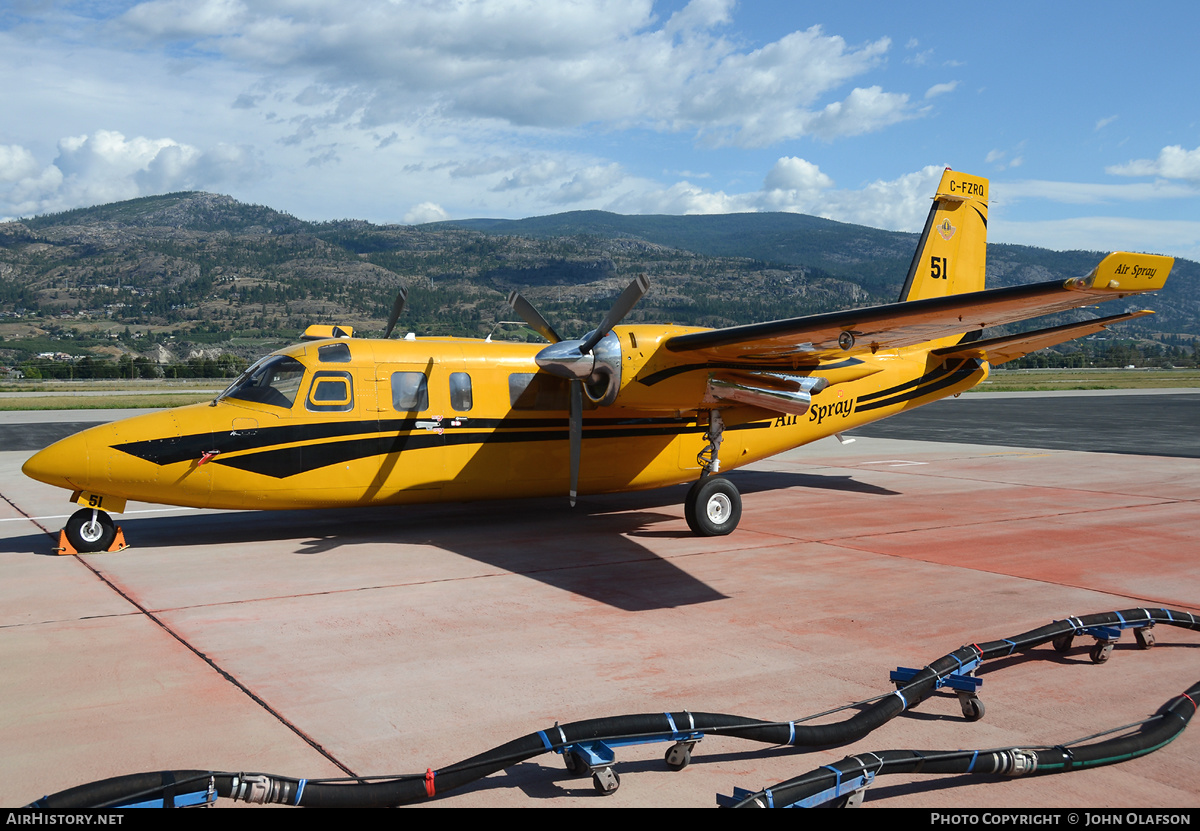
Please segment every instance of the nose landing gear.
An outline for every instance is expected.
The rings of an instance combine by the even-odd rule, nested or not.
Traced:
[[[61,554],[69,554],[121,550],[127,547],[121,529],[116,526],[109,514],[101,510],[90,508],[84,508],[75,512],[69,519],[60,533],[59,545],[56,550]]]

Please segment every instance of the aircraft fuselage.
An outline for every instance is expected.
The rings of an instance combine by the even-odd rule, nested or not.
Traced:
[[[563,495],[568,479],[567,382],[539,371],[534,359],[542,345],[444,338],[409,340],[333,340],[303,343],[273,354],[291,361],[274,379],[285,397],[272,390],[222,396],[218,401],[149,414],[89,429],[43,450],[28,462],[24,472],[41,481],[101,497],[208,508],[284,509]],[[697,330],[682,327],[619,326],[611,334],[620,341],[621,388],[616,405],[584,411],[580,493],[597,493],[655,488],[699,479],[711,404],[703,400],[713,370],[737,370],[736,365],[695,364],[659,348],[664,339]],[[974,386],[987,376],[987,363],[960,359],[944,362],[930,358],[928,348],[881,352],[868,358],[779,367],[780,372],[829,381],[803,413],[780,414],[752,406],[723,406],[725,429],[719,469],[728,470]]]

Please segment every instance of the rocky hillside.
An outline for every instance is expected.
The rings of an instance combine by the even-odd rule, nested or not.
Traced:
[[[521,327],[501,324],[515,317],[503,302],[511,289],[521,289],[564,333],[581,333],[599,321],[615,294],[638,272],[648,273],[654,287],[629,320],[723,326],[894,301],[911,258],[916,237],[793,214],[743,214],[720,216],[623,216],[601,212],[577,212],[517,221],[477,220],[417,226],[380,226],[353,220],[311,224],[268,208],[206,193],[177,193],[0,224],[0,364],[48,350],[100,356],[137,353],[157,363],[224,349],[250,357],[276,341],[292,340],[311,322],[351,324],[365,334],[381,332],[399,285],[409,288],[409,304],[400,328],[422,334],[485,335],[498,329],[507,336],[532,336]],[[1200,264],[1180,260],[1164,293],[1143,303],[1161,312],[1122,330],[1146,338],[1200,334]],[[992,245],[989,250],[989,285],[1000,286],[1085,274],[1101,256],[1093,252],[1054,252],[1028,247]]]

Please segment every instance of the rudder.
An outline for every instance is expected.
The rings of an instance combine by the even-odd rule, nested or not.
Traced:
[[[986,244],[988,202],[988,179],[946,169],[941,180],[899,298],[901,302],[984,290],[985,286]]]

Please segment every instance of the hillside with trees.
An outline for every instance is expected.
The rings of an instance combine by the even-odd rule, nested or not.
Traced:
[[[78,377],[111,371],[144,376],[228,375],[257,355],[286,344],[312,323],[352,324],[360,335],[381,335],[396,291],[403,285],[410,294],[400,329],[423,335],[534,338],[503,302],[513,288],[525,293],[564,333],[579,334],[594,326],[632,274],[645,272],[653,288],[627,320],[717,327],[894,302],[907,270],[917,237],[794,214],[771,213],[706,216],[624,216],[590,210],[522,220],[472,220],[416,226],[376,225],[354,219],[311,224],[265,207],[206,193],[176,193],[0,224],[0,363]],[[1108,361],[1118,345],[1122,362],[1194,364],[1200,321],[1200,264],[1179,260],[1164,292],[1123,306],[1155,308],[1160,314],[1123,325],[1118,336],[1087,342],[1075,361]],[[1057,252],[1022,246],[990,245],[987,285],[1002,286],[1083,275],[1102,257],[1098,252]],[[1094,316],[1080,309],[1048,323]],[[1120,300],[1105,307],[1105,314],[1122,310]]]

